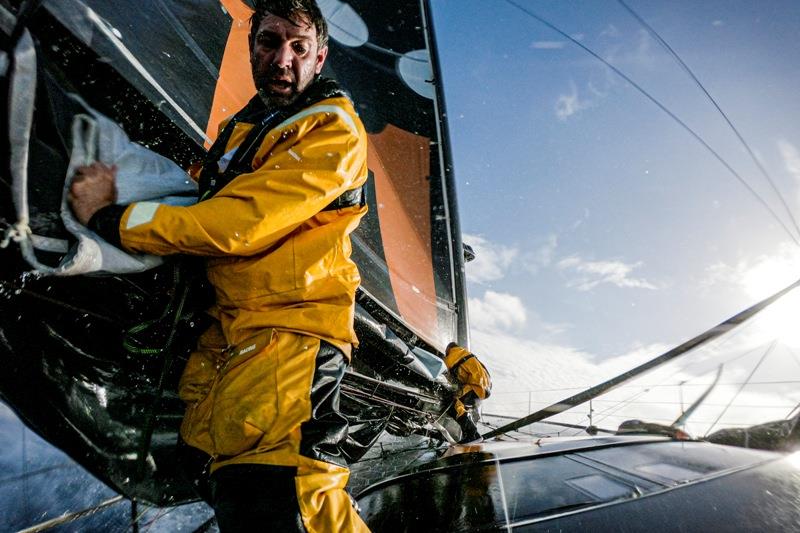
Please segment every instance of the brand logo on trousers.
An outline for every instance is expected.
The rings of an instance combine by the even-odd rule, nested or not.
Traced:
[[[242,355],[249,352],[254,350],[256,348],[256,344],[253,344],[251,345],[241,349],[238,353],[238,355]]]

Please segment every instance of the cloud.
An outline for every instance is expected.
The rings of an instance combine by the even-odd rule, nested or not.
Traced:
[[[655,65],[656,61],[659,58],[653,50],[654,39],[645,29],[641,29],[636,32],[635,37],[617,42],[615,42],[606,48],[602,54],[605,60],[617,67],[626,70],[628,67],[652,69]],[[608,86],[616,85],[619,81],[616,74],[613,74],[609,69],[605,69],[607,77],[606,82]]]
[[[557,236],[552,234],[547,237],[547,241],[534,251],[523,254],[521,258],[521,264],[524,269],[530,273],[534,274],[538,273],[539,269],[550,266],[552,264],[558,244]]]
[[[706,277],[701,283],[701,287],[706,290],[717,285],[726,286],[746,295],[750,303],[755,303],[777,292],[797,280],[800,269],[800,250],[793,243],[783,242],[775,254],[758,256],[752,259],[742,259],[735,266],[717,262],[706,269]],[[795,290],[770,305],[744,326],[739,336],[739,345],[755,347],[777,340],[788,346],[800,349],[800,330],[797,326],[797,321],[800,314],[800,291]]]
[[[638,34],[639,40],[635,51],[631,59],[632,62],[644,66],[652,68],[654,65],[655,57],[652,51],[652,46],[653,40],[650,34],[644,30],[639,30]]]
[[[519,417],[553,404],[638,366],[664,353],[670,347],[662,344],[634,345],[628,352],[599,362],[593,354],[567,345],[528,339],[508,332],[485,329],[473,323],[471,349],[489,369],[493,383],[492,395],[483,405],[483,412]],[[745,380],[763,352],[737,350],[731,346],[709,345],[658,368],[596,398],[593,403],[595,424],[605,429],[615,429],[623,420],[638,419],[668,424],[677,419],[681,412],[703,393],[713,381],[720,363],[726,363],[718,386],[688,422],[687,429],[695,435],[704,435],[739,389],[738,384]],[[791,384],[779,384],[767,389],[763,387],[747,388],[740,393],[715,429],[743,424],[755,424],[782,418],[800,399],[796,386]],[[800,376],[800,364],[787,365],[787,350],[775,349],[756,377],[762,381],[795,380]],[[583,425],[588,424],[588,403],[556,416],[554,420]],[[553,426],[540,426],[532,431],[555,432]]]
[[[601,31],[600,36],[605,37],[617,38],[621,36],[620,32],[616,26],[610,23],[605,29]]]
[[[775,254],[763,254],[753,258],[745,258],[732,265],[722,262],[715,263],[705,269],[706,277],[701,281],[701,286],[706,289],[719,284],[728,285],[744,290],[745,294],[754,299],[762,299],[777,291],[797,279],[800,268],[800,250],[793,243],[785,242],[779,245]]]
[[[555,110],[557,118],[563,121],[585,109],[592,107],[592,102],[589,100],[581,99],[576,86],[573,81],[571,84],[571,89],[570,93],[560,95],[557,100],[555,106]]]
[[[524,305],[520,299],[514,295],[487,290],[481,298],[469,298],[470,323],[479,325],[484,330],[507,330],[517,328],[525,324],[527,319],[527,312]]]
[[[584,389],[599,384],[656,356],[665,351],[661,345],[639,346],[630,352],[605,361],[598,362],[593,354],[567,345],[524,338],[509,332],[486,329],[473,323],[471,349],[488,368],[492,376],[493,390],[491,398],[484,403],[484,412],[514,416],[522,416],[568,397]],[[615,394],[610,393],[602,397],[594,407],[599,411],[615,405],[620,394],[625,398],[632,396],[629,388]],[[615,428],[622,419],[635,417],[637,404],[633,403],[618,412],[620,418],[607,419],[601,426]],[[589,405],[583,405],[566,414],[556,417],[564,421],[580,422],[584,418]],[[675,389],[668,390],[670,411],[666,414],[655,411],[650,404],[648,413],[654,417],[676,417],[674,403]],[[643,413],[640,418],[648,418]]]
[[[800,379],[800,359],[787,343],[773,348],[771,339],[763,339],[755,346],[737,330],[720,340],[697,349],[596,398],[593,402],[593,422],[602,428],[615,429],[624,420],[639,419],[668,424],[677,419],[681,412],[707,389],[722,363],[724,372],[719,385],[686,426],[689,433],[704,435],[731,400],[735,401],[714,429],[740,424],[755,424],[781,418],[788,410],[783,404],[798,404],[800,393],[790,381]],[[551,405],[640,365],[668,351],[673,345],[635,342],[618,356],[602,359],[589,351],[579,349],[562,340],[550,338],[552,333],[534,310],[530,310],[514,295],[487,290],[480,298],[470,299],[471,349],[489,369],[494,384],[492,395],[484,404],[484,413],[518,417]],[[615,282],[630,285],[629,273],[636,266],[615,262],[588,262],[575,255],[558,262],[558,266],[567,269],[585,268],[615,278]],[[745,381],[768,347],[771,351],[753,380],[779,383],[769,388],[746,389],[736,396],[740,383]],[[583,425],[588,424],[589,404],[584,404],[553,418],[562,422]],[[553,426],[539,425],[530,430],[546,434],[554,432]],[[796,309],[791,315],[793,324],[798,313]],[[770,410],[767,406],[781,407]]]
[[[534,49],[552,50],[555,49],[563,49],[566,43],[563,41],[534,41],[530,47]]]
[[[718,19],[711,22],[712,26],[717,27],[721,27],[725,25],[725,22],[721,20]]]
[[[463,241],[471,246],[475,252],[476,258],[472,261],[466,264],[466,273],[468,281],[476,283],[485,283],[502,279],[513,261],[517,258],[519,251],[516,247],[491,242],[483,237],[477,235],[463,234]]]
[[[567,286],[582,291],[589,291],[602,284],[611,284],[621,288],[637,288],[653,290],[658,290],[657,286],[645,279],[629,277],[632,272],[644,264],[640,262],[630,264],[619,261],[587,261],[576,255],[560,260],[556,265],[560,270],[574,272],[578,276],[568,281]]]

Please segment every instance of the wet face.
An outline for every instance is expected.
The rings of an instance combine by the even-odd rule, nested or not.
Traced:
[[[315,27],[305,18],[291,21],[269,14],[261,20],[252,45],[251,56],[252,73],[257,90],[267,105],[271,107],[281,107],[291,104],[308,86],[320,72],[326,59],[328,50],[327,46],[319,49]]]

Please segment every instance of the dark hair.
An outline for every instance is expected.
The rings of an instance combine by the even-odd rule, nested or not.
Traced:
[[[254,0],[254,12],[250,20],[251,25],[249,39],[251,50],[255,41],[256,34],[263,18],[270,14],[283,18],[298,26],[306,19],[315,26],[318,46],[320,49],[328,44],[328,31],[327,24],[315,0]]]

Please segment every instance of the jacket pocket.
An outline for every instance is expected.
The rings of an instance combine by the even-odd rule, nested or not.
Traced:
[[[256,447],[263,434],[259,427],[269,427],[274,421],[277,410],[277,397],[276,358],[273,348],[276,339],[273,333],[268,345],[261,349],[233,356],[224,367],[216,387],[210,429],[215,450],[219,455],[234,456]]]
[[[239,256],[231,258],[216,258],[208,261],[207,267],[209,280],[216,289],[219,303],[223,305],[249,300],[267,295],[295,290],[299,286],[296,277],[295,236],[290,236],[280,243],[280,245],[261,254],[253,256]]]

